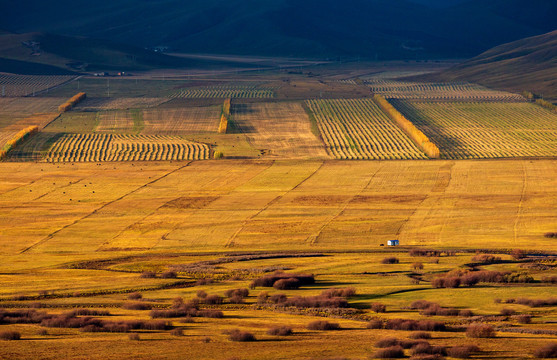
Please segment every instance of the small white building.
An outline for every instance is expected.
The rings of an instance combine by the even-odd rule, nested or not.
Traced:
[[[399,244],[399,240],[388,240],[387,243],[388,246],[398,246]]]

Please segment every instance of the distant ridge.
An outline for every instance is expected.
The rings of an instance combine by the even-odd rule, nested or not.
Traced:
[[[435,81],[467,81],[516,92],[529,91],[553,101],[557,101],[557,30],[549,33],[523,39],[495,47],[459,65],[437,74],[427,75],[419,78]]]

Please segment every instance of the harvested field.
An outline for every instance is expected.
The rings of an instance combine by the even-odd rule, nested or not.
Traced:
[[[37,113],[58,112],[58,106],[68,100],[65,98],[53,98],[31,97],[16,97],[4,98],[0,97],[0,115],[29,115]]]
[[[141,126],[141,112],[134,112],[122,110],[123,111],[104,111],[97,113],[97,126],[94,132],[105,133],[110,133],[117,134],[137,132]]]
[[[213,86],[201,88],[184,89],[177,92],[170,97],[175,98],[223,98],[221,99],[230,98],[270,98],[274,97],[274,93],[272,89],[259,88],[254,85],[223,85],[219,86]]]
[[[379,79],[366,80],[365,82],[370,88],[372,92],[380,94],[390,99],[417,99],[465,101],[494,101],[517,102],[524,102],[525,98],[520,95],[507,92],[489,89],[479,85],[466,83],[418,83],[384,79]]]
[[[101,98],[103,97],[89,98],[80,103],[75,108],[76,110],[87,111],[117,110],[138,109],[155,107],[167,101],[167,98],[144,98],[140,97],[136,98]]]
[[[82,134],[75,134],[71,135],[65,135],[56,141],[48,151],[44,160],[48,162],[91,162],[114,161],[193,160],[208,159],[211,151],[207,145],[167,136],[141,135]]]
[[[393,101],[393,105],[400,111],[421,130],[441,149],[441,157],[455,159],[557,156],[557,114],[541,107],[530,103],[489,103],[467,102],[437,102],[413,101]]]
[[[316,135],[312,131],[312,126],[307,114],[300,103],[294,102],[282,102],[280,103],[234,104],[231,112],[233,125],[248,138],[249,142],[256,148],[261,150],[267,156],[282,158],[324,158],[328,157],[323,145]]]
[[[210,132],[216,132],[219,122],[222,106],[206,106],[202,107],[196,107],[160,109],[149,109],[143,111],[144,128],[143,133],[148,134],[180,135],[189,133]]]
[[[37,126],[41,129],[46,126],[53,121],[59,116],[59,113],[47,113],[43,114],[37,114],[23,118],[19,119],[15,119],[12,123],[0,129],[0,149],[4,146],[6,141],[7,141],[14,135],[19,131],[27,127],[33,126]]]
[[[370,99],[358,99],[356,100],[311,100],[307,102],[309,108],[313,113],[329,154],[337,159],[423,159],[428,158],[387,115]]]
[[[32,95],[42,91],[69,81],[75,78],[77,76],[67,75],[26,75],[4,74],[0,73],[0,92],[3,88],[4,94],[1,96],[14,97]]]

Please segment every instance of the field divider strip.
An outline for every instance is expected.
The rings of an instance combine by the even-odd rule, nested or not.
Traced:
[[[158,178],[151,181],[123,195],[116,199],[110,201],[104,204],[100,207],[96,209],[92,212],[68,224],[48,235],[44,238],[29,246],[22,250],[19,254],[25,253],[31,249],[51,239],[58,233],[76,224],[81,221],[86,219],[94,215],[106,207],[116,202],[121,200],[130,195],[147,187],[152,184],[169,176],[176,172],[181,170],[188,166],[193,162],[189,161],[188,163],[173,170],[163,175]]]

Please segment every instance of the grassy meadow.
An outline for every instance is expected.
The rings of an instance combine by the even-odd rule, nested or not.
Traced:
[[[469,84],[421,85],[389,78],[393,74],[409,74],[398,67],[391,69],[312,69],[313,73],[279,71],[215,77],[164,80],[147,75],[120,79],[107,79],[82,77],[42,93],[40,97],[0,98],[0,138],[6,142],[24,125],[38,125],[39,132],[17,145],[0,164],[0,345],[0,359],[305,359],[310,360],[398,358],[423,359],[533,359],[538,350],[557,341],[557,210],[557,152],[552,137],[554,114],[516,95]],[[396,92],[394,104],[441,149],[442,159],[430,160],[392,119],[371,101],[370,86],[384,86],[383,93]],[[79,90],[87,92],[87,99],[68,112],[56,113],[56,108]],[[232,97],[227,133],[218,133],[224,97]],[[401,246],[386,246],[396,238]]]

